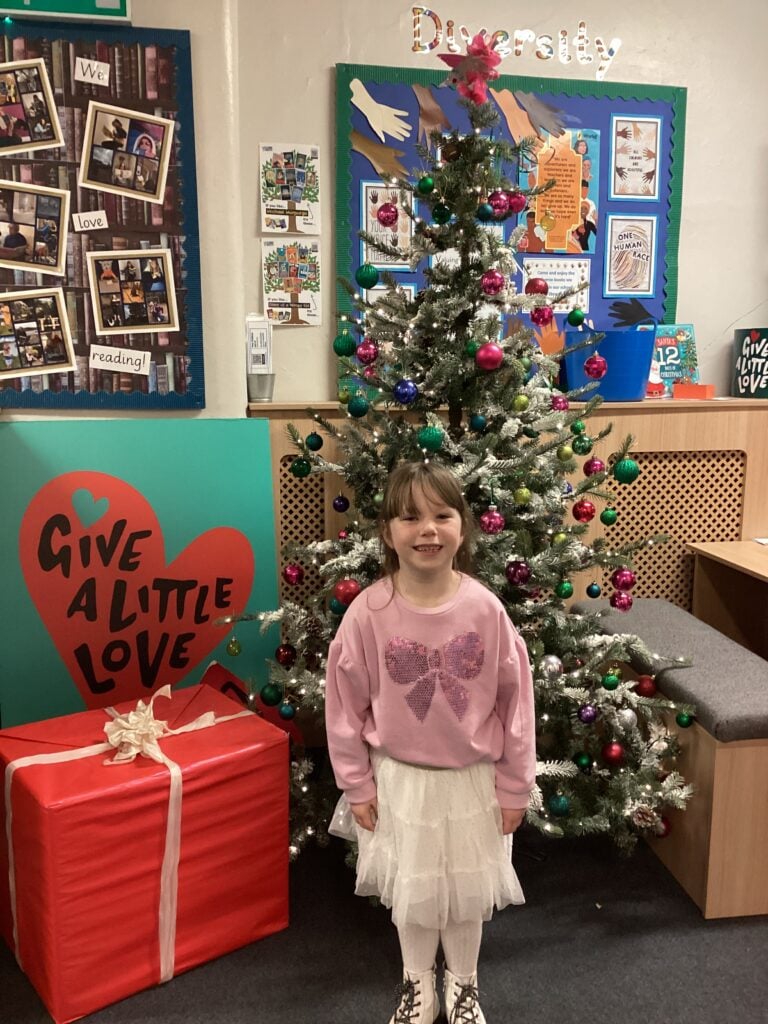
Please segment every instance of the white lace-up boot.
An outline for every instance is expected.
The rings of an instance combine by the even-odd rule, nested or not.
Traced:
[[[486,1019],[479,1004],[476,974],[464,977],[454,975],[446,967],[444,979],[445,1010],[448,1024],[486,1024]]]
[[[436,972],[433,968],[425,973],[414,973],[404,970],[402,982],[398,990],[399,1004],[388,1024],[434,1024],[440,1013],[436,982]]]

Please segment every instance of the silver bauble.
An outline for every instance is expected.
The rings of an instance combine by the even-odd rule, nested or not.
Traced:
[[[556,680],[563,672],[563,664],[560,658],[555,655],[550,654],[544,656],[539,663],[539,670],[544,677],[549,680]]]
[[[637,715],[631,708],[622,708],[617,713],[617,717],[622,727],[627,731],[634,729],[637,725]]]

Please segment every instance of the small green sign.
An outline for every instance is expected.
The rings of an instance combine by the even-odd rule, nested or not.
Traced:
[[[0,16],[16,16],[24,18],[38,17],[83,20],[101,23],[108,21],[130,22],[130,0],[11,0],[0,6]]]

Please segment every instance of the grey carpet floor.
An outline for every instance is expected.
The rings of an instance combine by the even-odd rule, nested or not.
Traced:
[[[623,858],[603,839],[551,841],[525,829],[517,843],[515,863],[528,900],[524,907],[504,910],[485,928],[479,987],[489,1024],[767,1024],[768,1016],[768,916],[705,922],[694,904],[648,849],[641,845],[634,857]],[[138,994],[85,1019],[93,1024],[388,1024],[399,970],[397,939],[386,910],[352,894],[352,874],[343,862],[343,844],[335,839],[328,849],[309,849],[292,869],[291,924],[288,930],[179,976],[165,986]],[[47,1024],[48,1015],[8,950],[0,946],[0,1021],[4,1024]]]

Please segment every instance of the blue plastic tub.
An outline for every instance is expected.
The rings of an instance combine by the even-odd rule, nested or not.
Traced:
[[[561,364],[564,372],[566,390],[578,389],[593,381],[584,371],[584,361],[596,352],[605,358],[608,364],[605,376],[597,382],[598,386],[583,395],[586,401],[598,393],[605,401],[641,401],[645,396],[655,344],[655,328],[640,324],[637,328],[608,330],[604,332],[593,330],[574,330],[565,332],[565,353]],[[597,343],[587,345],[575,352],[569,352],[570,348],[601,332],[605,336]]]

